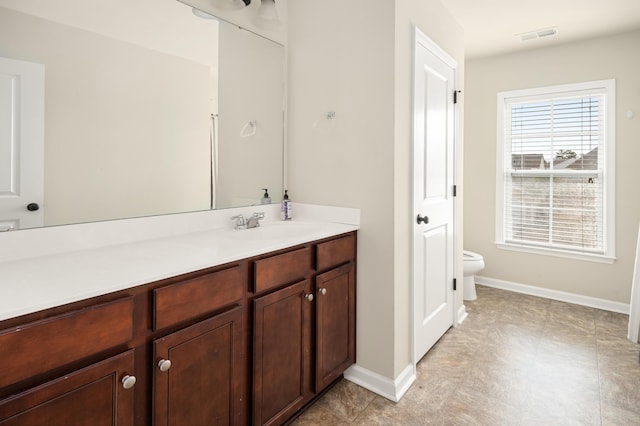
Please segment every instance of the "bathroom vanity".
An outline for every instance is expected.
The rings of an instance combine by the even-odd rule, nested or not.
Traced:
[[[24,289],[17,289],[31,280],[44,286],[48,274],[52,280],[121,281],[124,288],[0,320],[0,356],[5,365],[0,379],[0,425],[107,424],[116,425],[253,424],[283,424],[336,380],[355,360],[356,226],[333,223],[268,223],[256,230],[221,229],[34,259],[0,263],[6,277],[20,275],[22,282],[16,285],[17,303],[24,299]],[[153,265],[164,265],[163,275],[169,274],[168,263],[181,273],[131,285],[130,276],[148,276]],[[174,265],[181,251],[185,259],[196,257],[190,271],[184,263]],[[100,258],[111,263],[99,268]],[[206,256],[211,258],[210,265],[203,267]],[[193,251],[201,254],[188,256]]]

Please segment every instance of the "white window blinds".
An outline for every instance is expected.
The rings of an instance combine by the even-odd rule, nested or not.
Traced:
[[[498,186],[502,192],[502,205],[497,207],[502,217],[498,220],[501,227],[499,242],[537,247],[605,255],[607,250],[607,187],[605,183],[607,176],[607,139],[606,124],[607,91],[602,86],[583,90],[557,91],[557,87],[548,93],[523,94],[519,91],[515,97],[503,92],[501,99],[502,155],[499,166],[502,180]]]

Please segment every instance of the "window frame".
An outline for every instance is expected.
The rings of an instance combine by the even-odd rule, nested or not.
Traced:
[[[549,86],[500,92],[497,95],[497,113],[496,186],[496,198],[495,243],[498,248],[508,250],[604,263],[614,263],[615,259],[615,134],[616,120],[615,79]],[[603,186],[602,212],[603,216],[603,252],[592,252],[564,247],[558,247],[551,244],[534,244],[519,243],[515,241],[506,241],[505,216],[506,188],[505,173],[509,173],[505,168],[505,118],[507,101],[514,98],[528,98],[527,100],[560,97],[563,93],[580,91],[604,91],[604,168],[602,172]]]

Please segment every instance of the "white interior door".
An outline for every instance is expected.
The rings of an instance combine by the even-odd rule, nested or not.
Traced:
[[[453,95],[455,88],[456,62],[420,32],[416,30],[414,89],[414,133],[413,150],[414,170],[413,243],[414,361],[418,362],[440,337],[453,325],[455,308],[453,286],[454,270],[455,202],[453,193],[454,177],[454,112]]]
[[[0,231],[13,229],[43,226],[43,190],[44,158],[43,151],[44,129],[44,65],[0,57]]]

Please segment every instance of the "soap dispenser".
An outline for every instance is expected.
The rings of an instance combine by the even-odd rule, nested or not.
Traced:
[[[261,204],[265,205],[266,204],[271,204],[271,199],[268,193],[268,189],[267,188],[263,188],[261,189],[265,191],[263,196],[261,200]]]
[[[281,205],[281,219],[284,220],[290,220],[292,217],[291,204],[291,200],[289,199],[288,192],[289,191],[285,190],[283,198]]]

